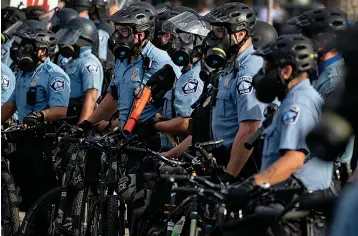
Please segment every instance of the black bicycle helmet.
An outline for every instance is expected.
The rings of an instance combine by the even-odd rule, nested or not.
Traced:
[[[53,32],[56,32],[61,28],[65,27],[71,20],[76,18],[80,16],[79,15],[78,12],[70,8],[63,8],[58,10],[53,14],[53,15],[50,20],[50,26]]]
[[[56,33],[56,36],[58,40],[58,44],[65,45],[71,45],[75,44],[81,46],[90,46],[97,40],[98,34],[95,24],[90,20],[84,18],[78,17],[73,19],[65,26]]]
[[[91,5],[96,5],[98,7],[106,7],[108,3],[108,0],[91,0]]]
[[[287,23],[290,24],[299,26],[302,30],[302,34],[308,37],[311,37],[320,33],[325,32],[334,32],[347,29],[349,25],[348,24],[348,20],[347,15],[343,12],[339,10],[326,8],[318,9],[308,11],[300,15],[289,20]]]
[[[142,6],[132,5],[122,10],[120,10],[113,15],[108,18],[108,20],[113,22],[116,24],[129,26],[129,27],[133,28],[134,32],[138,33],[143,32],[148,32],[148,37],[150,40],[153,36],[155,28],[155,19],[154,15],[151,10],[144,7]]]
[[[137,2],[132,4],[129,6],[134,6],[145,7],[143,8],[150,10],[154,16],[155,15],[157,14],[157,10],[156,9],[153,5],[147,2]]]
[[[276,29],[270,24],[266,22],[257,20],[256,23],[255,28],[255,32],[252,38],[252,41],[255,49],[262,47],[271,42],[274,42],[278,36]]]
[[[232,2],[230,3],[226,3],[216,8],[201,18],[203,20],[208,22],[212,25],[223,26],[228,29],[230,34],[232,34],[243,30],[247,31],[247,36],[253,36],[255,29],[256,17],[253,9],[246,5],[242,3],[236,2]]]
[[[54,33],[51,31],[47,29],[46,25],[42,22],[35,20],[27,20],[23,22],[23,23],[17,30],[13,35],[17,36],[22,39],[30,40],[34,43],[36,48],[41,49],[46,48],[50,57],[55,52],[57,41]]]
[[[192,13],[198,17],[200,16],[194,9],[184,6],[176,6],[178,7],[174,7],[173,10],[178,12],[180,13],[187,12],[185,11],[190,12]]]
[[[268,44],[257,50],[254,54],[262,57],[266,60],[273,62],[278,67],[289,65],[293,66],[294,72],[310,72],[316,69],[317,63],[317,55],[314,50],[312,45],[311,40],[301,35],[292,34],[294,35],[285,35],[278,37],[276,41]]]
[[[73,8],[75,10],[80,13],[81,12],[89,9],[91,6],[92,5],[91,0],[65,0],[65,7],[69,8]]]
[[[27,19],[30,20],[39,20],[41,16],[45,14],[46,12],[46,11],[43,7],[37,6],[31,6],[26,8],[25,8],[22,10],[25,14]]]
[[[161,33],[163,33],[162,26],[164,22],[180,14],[179,12],[173,10],[169,10],[169,11],[162,12],[157,14],[155,21],[155,35],[157,36]]]

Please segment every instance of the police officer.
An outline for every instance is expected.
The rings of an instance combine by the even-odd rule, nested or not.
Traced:
[[[314,47],[318,54],[318,60],[319,66],[316,72],[312,74],[311,78],[313,86],[320,94],[325,101],[332,93],[335,89],[338,83],[344,79],[345,71],[345,64],[341,54],[331,46],[333,41],[337,35],[337,32],[344,30],[348,28],[348,22],[347,15],[342,11],[326,8],[316,10],[310,10],[295,18],[291,19],[288,23],[292,24],[300,28],[302,34],[314,41]],[[345,151],[339,158],[340,165],[341,179],[343,183],[347,181],[351,171],[350,162],[353,154],[354,142],[354,138],[352,136]]]
[[[71,88],[70,103],[68,111],[68,116],[77,116],[79,123],[87,119],[93,112],[95,108],[97,100],[102,90],[103,78],[103,69],[99,60],[91,53],[93,41],[97,34],[97,30],[93,22],[84,18],[79,17],[72,20],[63,28],[59,30],[56,34],[57,39],[60,46],[60,54],[66,58],[70,58],[70,60],[64,67],[65,72],[69,75],[71,83]]]
[[[1,10],[2,19],[1,24],[2,28],[1,28],[3,31],[15,25],[16,23],[20,21],[21,22],[26,20],[26,17],[24,13],[20,10],[16,8],[12,7],[7,7],[7,8]],[[2,34],[2,42],[4,42],[1,46],[1,59],[2,63],[3,63],[9,67],[13,64],[13,61],[10,56],[10,50],[12,46],[14,39],[13,37],[7,38],[5,38],[6,36]]]
[[[7,66],[3,63],[1,63],[1,105],[3,105],[10,97],[15,88],[16,80],[14,74],[8,66]]]
[[[107,18],[105,13],[107,2],[106,0],[93,0],[92,5],[89,10],[89,15],[90,19],[94,22],[98,30],[99,39],[98,44],[98,55],[101,60],[108,61],[114,61],[114,57],[111,51],[109,50],[108,45],[108,40],[110,36],[113,32],[112,28],[106,23],[103,20]]]
[[[210,67],[215,69],[219,69],[223,68],[222,74],[219,79],[218,90],[216,97],[216,103],[213,108],[212,117],[212,130],[214,140],[224,140],[223,144],[213,153],[217,158],[219,164],[226,166],[226,176],[225,180],[229,181],[234,177],[238,175],[251,154],[251,151],[246,150],[243,144],[258,128],[263,117],[263,112],[264,104],[257,101],[254,94],[252,84],[252,78],[262,66],[263,61],[260,57],[253,55],[254,49],[252,43],[256,20],[254,12],[250,7],[244,4],[236,2],[231,2],[218,7],[203,17],[202,20],[210,22],[213,28],[204,41],[204,56],[206,64]],[[253,174],[256,169],[254,164],[250,169],[247,164],[244,168],[249,168],[247,175]]]
[[[171,64],[175,70],[175,66],[168,55],[163,51],[156,48],[150,41],[152,39],[154,31],[154,16],[151,11],[139,6],[129,6],[129,7],[119,11],[110,17],[109,20],[114,22],[115,26],[115,31],[111,37],[110,44],[113,52],[116,58],[115,72],[114,77],[108,90],[108,94],[101,103],[90,118],[82,123],[81,127],[86,130],[91,128],[95,124],[102,120],[106,120],[119,109],[120,126],[123,128],[128,118],[135,96],[134,92],[138,91],[156,71],[160,69],[166,64]],[[139,123],[153,118],[156,113],[160,110],[160,107],[155,107],[151,105],[147,105],[139,119]],[[176,72],[177,76],[181,74],[177,68]],[[117,104],[114,99],[118,99]],[[140,15],[140,19],[136,18]]]
[[[18,29],[15,34],[19,39],[18,51],[16,51],[17,65],[19,69],[16,78],[16,86],[10,98],[1,108],[1,121],[4,122],[9,119],[14,112],[18,111],[19,122],[30,126],[34,126],[45,121],[54,121],[59,118],[66,116],[70,93],[70,83],[69,78],[62,69],[50,61],[49,57],[53,54],[56,44],[56,40],[55,36],[52,32],[47,30],[46,25],[38,21],[29,20],[24,22]],[[22,202],[19,208],[26,211],[41,195],[55,187],[56,181],[55,176],[52,171],[51,157],[44,161],[43,148],[41,145],[41,138],[37,138],[32,135],[27,135],[17,142],[17,151],[11,159],[11,173],[13,174],[16,184],[20,187],[22,195]]]
[[[262,69],[253,79],[253,83],[256,90],[256,96],[261,102],[273,101],[277,96],[282,103],[275,114],[271,124],[264,132],[265,140],[262,161],[261,172],[246,180],[236,189],[232,190],[236,199],[241,199],[262,184],[276,185],[276,187],[283,187],[291,182],[289,180],[292,174],[296,174],[308,190],[307,197],[315,199],[324,196],[331,196],[336,193],[330,189],[332,178],[333,162],[326,162],[310,154],[305,140],[307,133],[319,122],[323,100],[319,94],[310,84],[309,75],[317,66],[316,60],[317,56],[309,39],[300,35],[285,35],[279,37],[276,41],[261,48],[256,53],[264,58],[265,62]],[[321,235],[322,225],[315,222],[313,231],[315,235]],[[308,230],[306,225],[303,230]]]
[[[158,48],[163,50],[167,50],[168,43],[169,41],[173,36],[169,33],[164,32],[162,28],[163,23],[168,20],[179,14],[179,12],[172,10],[169,9],[161,12],[156,15],[155,24],[155,30],[154,37],[152,41],[153,44]]]
[[[174,17],[163,23],[163,32],[174,35],[176,38],[169,41],[168,53],[176,65],[182,67],[182,74],[175,83],[175,88],[165,94],[165,100],[163,110],[161,113],[165,121],[157,122],[154,126],[156,129],[167,134],[185,134],[187,129],[187,121],[191,115],[192,111],[191,105],[197,101],[202,92],[204,85],[203,81],[198,77],[201,70],[201,52],[200,50],[202,41],[210,30],[210,25],[206,25],[206,23],[199,20],[197,16],[190,12],[184,12]],[[167,150],[173,147],[169,140],[162,134],[162,148]]]

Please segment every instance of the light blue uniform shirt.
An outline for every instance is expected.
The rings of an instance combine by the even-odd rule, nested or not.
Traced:
[[[204,84],[202,80],[200,79],[199,74],[201,70],[201,65],[200,60],[188,71],[180,76],[176,83],[174,91],[174,104],[175,113],[176,117],[180,116],[185,118],[190,117],[193,110],[190,106],[197,101],[201,94],[203,90]],[[163,117],[169,119],[173,118],[172,115],[172,95],[173,91],[171,90],[165,94],[164,99],[165,99],[162,112],[161,113]],[[161,134],[161,142],[162,148],[166,148],[169,149],[173,147],[168,139],[165,134]]]
[[[11,37],[6,43],[1,46],[1,62],[5,64],[5,65],[9,67],[11,66],[13,62],[10,56],[10,50],[14,41],[14,37]]]
[[[99,39],[98,46],[98,54],[99,58],[105,61],[107,61],[108,44],[108,40],[110,36],[108,32],[102,29],[98,29],[98,41]]]
[[[252,80],[263,64],[263,58],[251,54],[254,52],[253,46],[250,46],[238,56],[236,64],[239,64],[239,69],[234,69],[234,65],[225,68],[223,74],[219,79],[219,83],[215,106],[212,113],[212,128],[214,140],[224,139],[223,145],[228,148],[232,145],[239,128],[239,123],[248,120],[262,120],[265,104],[261,103],[256,99],[255,92],[252,85]]]
[[[16,87],[9,100],[16,105],[20,123],[29,114],[33,112],[38,112],[53,107],[67,107],[69,102],[70,90],[70,80],[68,76],[60,67],[53,63],[47,58],[44,63],[38,66],[33,72],[27,73],[19,71],[16,77]],[[36,103],[33,107],[27,103],[27,93],[31,88],[36,88]]]
[[[3,63],[1,63],[1,105],[2,105],[9,99],[15,88],[16,83],[16,79],[14,74],[10,68],[6,65]]]
[[[307,135],[314,127],[318,123],[321,113],[321,109],[323,104],[323,100],[319,94],[314,89],[311,85],[309,79],[305,79],[297,84],[287,95],[276,112],[272,123],[264,132],[265,139],[262,160],[261,172],[265,170],[274,163],[281,158],[284,150],[302,150],[306,155],[306,162],[301,169],[297,170],[297,174],[309,191],[322,190],[329,188],[332,180],[333,166],[333,162],[327,162],[315,157],[311,156],[305,140]]]
[[[319,68],[319,75],[318,80],[313,81],[313,86],[320,94],[325,101],[335,89],[337,85],[340,81],[344,80],[345,72],[345,65],[343,57],[339,54],[325,61]],[[351,137],[344,153],[339,157],[339,161],[343,163],[350,162],[353,155],[354,143],[354,137],[355,136]]]
[[[72,58],[66,58],[64,57],[60,54],[59,53],[56,64],[62,68],[63,69],[65,69],[65,67],[71,59]]]
[[[128,58],[122,62],[120,60],[116,60],[114,75],[111,84],[116,85],[118,97],[119,115],[122,129],[124,127],[134,99],[134,92],[139,90],[157,70],[161,69],[164,65],[168,64],[172,66],[178,78],[181,73],[179,68],[174,64],[166,52],[157,48],[150,42],[148,42],[142,51],[142,55],[151,59],[151,65],[149,70],[144,74],[143,67],[143,59],[140,55],[137,60],[133,62],[128,62]],[[161,107],[155,107],[148,103],[144,109],[138,121],[145,121],[153,117],[156,113],[160,111]],[[108,93],[111,93],[111,88],[109,85]]]
[[[101,94],[104,75],[102,65],[96,56],[91,53],[91,47],[84,47],[80,49],[79,57],[75,59],[71,59],[64,67],[64,71],[67,73],[70,78],[71,88],[71,92],[70,99],[78,99],[83,100],[86,91],[90,89],[94,89],[98,90],[98,98]]]

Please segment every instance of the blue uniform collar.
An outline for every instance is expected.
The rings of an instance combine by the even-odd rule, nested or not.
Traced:
[[[236,61],[241,62],[243,61],[250,55],[255,51],[253,47],[253,45],[250,46],[243,51],[236,59]]]
[[[92,51],[92,50],[91,46],[87,46],[80,48],[79,58],[80,57],[84,57],[83,56],[91,53]]]
[[[309,79],[307,79],[309,78],[305,79],[301,81],[297,84],[290,90],[289,94],[292,93],[297,90],[301,88],[302,87],[306,87],[311,85],[309,84],[311,84]]]
[[[320,65],[318,69],[320,75],[328,66],[329,66],[334,63],[342,59],[342,55],[340,54],[339,54],[335,56],[325,61],[324,61],[322,65]]]
[[[144,48],[142,50],[142,52],[141,52],[144,57],[146,57],[150,52],[153,48],[153,44],[149,41],[148,41]]]
[[[20,76],[24,75],[28,75],[27,76],[32,74],[36,74],[38,71],[42,70],[43,66],[50,62],[50,58],[48,58],[50,57],[46,58],[44,62],[37,66],[35,70],[31,72],[28,73],[21,71],[21,75]]]

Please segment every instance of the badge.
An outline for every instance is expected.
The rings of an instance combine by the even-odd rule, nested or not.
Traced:
[[[35,86],[36,84],[36,79],[33,79],[30,84],[30,86]]]
[[[203,105],[203,107],[205,107],[209,104],[211,100],[211,96],[209,96],[205,101]]]
[[[138,96],[141,90],[141,88],[137,87],[139,88],[135,88],[133,94],[135,97]]]
[[[134,69],[136,70],[132,72],[131,79],[134,80],[138,77],[139,69],[137,68]]]
[[[86,69],[87,69],[89,73],[94,74],[98,72],[98,68],[99,69],[97,65],[93,64],[88,64],[86,65]]]
[[[295,124],[297,121],[299,117],[300,112],[300,108],[299,107],[294,105],[295,106],[291,106],[289,110],[285,112],[282,118],[282,121],[284,125],[293,124]]]
[[[10,85],[10,81],[9,77],[2,75],[1,78],[2,78],[1,85],[2,83],[2,88],[4,89],[8,89]]]
[[[191,94],[196,92],[198,87],[198,80],[196,79],[188,79],[182,86],[182,91],[184,94],[185,95]]]
[[[65,79],[60,77],[58,77],[56,78],[51,81],[50,88],[55,92],[59,92],[64,91],[65,87]]]
[[[229,78],[226,78],[224,81],[224,85],[227,86],[228,86],[229,82]]]
[[[252,77],[248,76],[243,76],[239,78],[237,84],[237,93],[240,95],[244,95],[251,94],[253,90],[252,81]]]

